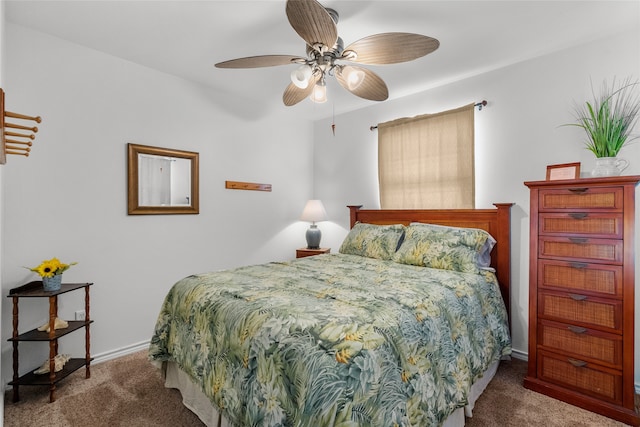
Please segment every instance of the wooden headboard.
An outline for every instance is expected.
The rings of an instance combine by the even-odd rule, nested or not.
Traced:
[[[513,203],[495,203],[496,209],[464,209],[424,210],[375,210],[361,209],[361,206],[348,206],[350,210],[350,226],[353,227],[358,222],[377,224],[402,224],[407,225],[412,222],[418,222],[459,227],[483,229],[490,233],[497,241],[491,255],[491,266],[496,269],[496,273],[503,299],[510,317],[510,286],[511,270],[510,255],[511,251],[510,244],[510,209]]]

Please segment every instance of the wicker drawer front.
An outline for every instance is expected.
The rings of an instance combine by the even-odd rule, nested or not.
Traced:
[[[593,364],[551,353],[541,351],[538,360],[538,376],[547,381],[572,388],[580,392],[615,403],[620,403],[622,400],[622,378],[619,371],[609,369]]]
[[[601,261],[618,264],[622,264],[623,254],[623,240],[600,239],[551,237],[540,237],[539,242],[539,256],[543,258],[547,257],[567,259]]]
[[[619,332],[621,329],[621,322],[622,306],[619,300],[595,298],[577,294],[562,293],[540,292],[538,299],[538,315],[544,318],[561,321],[587,327],[594,327],[600,329],[606,328],[611,332]]]
[[[622,339],[620,335],[610,334],[594,330],[561,323],[542,320],[538,327],[538,344],[550,350],[570,354],[576,358],[606,364],[611,368],[622,369]]]
[[[538,286],[550,288],[549,287],[568,290],[575,292],[586,292],[589,294],[610,297],[622,298],[622,267],[614,265],[548,260],[539,260],[538,265]]]
[[[539,202],[540,210],[579,209],[599,209],[622,210],[623,206],[623,187],[584,188],[577,187],[566,189],[541,189],[539,192]]]
[[[608,213],[571,212],[569,213],[543,213],[539,215],[539,234],[554,234],[561,235],[568,234],[582,236],[608,238],[617,239],[622,238],[622,231],[623,219],[622,214]]]

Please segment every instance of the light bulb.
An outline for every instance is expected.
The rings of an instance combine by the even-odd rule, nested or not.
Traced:
[[[366,74],[362,70],[352,67],[347,66],[345,69],[345,79],[347,83],[348,90],[354,90],[360,86],[364,80]]]
[[[318,103],[323,103],[327,101],[326,85],[325,85],[324,81],[320,81],[315,85],[310,97],[313,102]]]
[[[311,67],[305,64],[295,69],[291,73],[291,80],[293,84],[299,88],[304,89],[308,86],[312,73]]]

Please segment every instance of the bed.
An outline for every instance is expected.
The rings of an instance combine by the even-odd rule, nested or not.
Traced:
[[[180,389],[184,402],[207,426],[462,426],[476,399],[496,372],[499,361],[511,355],[509,324],[510,252],[510,203],[495,204],[496,209],[464,210],[371,210],[349,205],[351,229],[337,253],[192,275],[181,280],[170,289],[160,311],[149,349],[149,359],[163,369],[166,386]]]

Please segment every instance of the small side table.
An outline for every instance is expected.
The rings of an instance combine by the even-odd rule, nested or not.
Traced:
[[[49,385],[49,402],[55,402],[56,383],[80,368],[85,367],[85,378],[90,378],[90,364],[93,359],[90,355],[90,324],[94,322],[90,318],[89,288],[93,283],[62,284],[60,290],[54,291],[44,291],[42,281],[34,281],[16,288],[10,289],[8,297],[13,300],[13,330],[12,337],[7,340],[13,343],[13,380],[9,383],[13,388],[13,403],[20,401],[19,387],[33,385]],[[19,298],[46,298],[49,303],[49,332],[34,329],[23,333],[19,333]],[[49,342],[49,374],[35,375],[32,370],[19,377],[19,355],[18,344],[23,341]],[[80,289],[84,289],[85,299],[85,319],[78,321],[68,321],[68,327],[55,330],[55,320],[58,314],[58,296]],[[60,371],[55,372],[55,358],[58,354],[58,340],[71,332],[85,328],[85,357],[71,358]]]
[[[330,253],[331,248],[324,248],[312,249],[304,248],[300,248],[296,250],[296,258],[300,258],[317,255]]]

